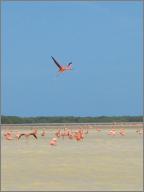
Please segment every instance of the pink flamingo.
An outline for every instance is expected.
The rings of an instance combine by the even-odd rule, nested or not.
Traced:
[[[96,131],[101,131],[101,129],[100,128],[96,128]]]
[[[23,136],[27,137],[26,138],[30,136],[31,135],[36,139],[38,139],[37,133],[37,129],[34,129],[32,132],[28,133],[29,132],[25,133],[21,133],[18,138],[19,139]]]
[[[46,134],[46,133],[45,129],[44,129],[41,134],[41,136],[45,136]]]
[[[50,142],[49,144],[53,146],[55,146],[57,143],[57,139],[55,138],[53,138]]]
[[[83,132],[82,134],[81,130],[77,130],[76,132],[75,130],[74,137],[77,141],[80,141],[83,137],[84,139]]]
[[[59,128],[58,131],[55,133],[56,137],[60,137],[61,135],[61,130]]]
[[[59,72],[62,73],[66,71],[72,70],[72,62],[70,62],[65,66],[61,66],[54,58],[53,56],[52,58],[53,60],[56,65],[59,69],[58,73]]]
[[[13,138],[12,133],[10,132],[6,132],[4,135],[5,139],[8,140],[12,140]]]
[[[17,131],[15,135],[15,139],[16,137],[18,139],[20,135],[21,134]]]
[[[119,132],[120,135],[123,136],[125,135],[125,131],[123,127]]]
[[[111,129],[108,134],[109,135],[115,136],[116,134],[116,133],[115,129]]]

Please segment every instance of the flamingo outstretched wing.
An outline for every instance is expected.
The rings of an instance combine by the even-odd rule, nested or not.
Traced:
[[[18,138],[19,140],[21,137],[27,135],[25,133],[21,133]]]
[[[60,70],[62,68],[60,64],[51,56],[54,62],[58,67]]]
[[[37,140],[37,138],[36,134],[32,133],[30,134],[28,134],[34,136],[36,138]]]
[[[71,62],[67,64],[69,65],[68,66],[72,65],[72,62]]]

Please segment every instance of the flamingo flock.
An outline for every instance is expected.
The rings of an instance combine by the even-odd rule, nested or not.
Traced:
[[[126,133],[124,128],[120,129],[118,133],[116,130],[117,129],[112,128],[108,133],[108,135],[115,136],[115,135],[119,135],[120,134],[122,136],[124,136]]]
[[[60,129],[60,128],[55,131],[54,134],[53,138],[50,139],[49,144],[49,145],[54,146],[56,146],[59,138],[65,139],[66,138],[67,138],[71,140],[78,141],[83,141],[86,137],[89,132],[89,129],[91,127],[86,128],[80,128],[72,130],[68,128]],[[41,133],[40,131],[38,134],[38,128],[37,130],[36,128],[31,131],[21,132],[21,133],[18,131],[15,132],[11,131],[6,131],[4,134],[4,138],[7,140],[12,140],[16,139],[19,140],[23,137],[28,139],[28,138],[32,137],[37,140],[38,140],[39,137],[46,137],[47,134],[46,129],[43,129]],[[117,129],[113,128],[107,132],[107,135],[112,136],[118,136],[116,135],[125,136],[126,134],[126,130],[123,128],[119,129],[121,130],[115,130]],[[138,129],[137,128],[136,133],[140,135],[143,134],[143,129]],[[100,132],[103,130],[100,128],[95,128],[96,132]]]
[[[65,128],[63,131],[59,129],[58,130],[57,132],[56,130],[55,136],[59,138],[59,137],[63,137],[61,138],[65,139],[63,138],[68,137],[70,139],[74,139],[78,141],[83,140],[86,134],[88,134],[88,130],[87,129],[85,133],[84,130],[80,128],[76,130],[73,132],[72,130]]]

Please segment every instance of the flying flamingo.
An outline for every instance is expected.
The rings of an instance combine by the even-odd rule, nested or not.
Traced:
[[[29,137],[31,135],[36,139],[38,139],[37,134],[37,129],[34,129],[33,132],[27,133],[21,133],[18,138],[19,140],[22,136]]]
[[[59,69],[58,73],[59,72],[62,73],[66,71],[72,70],[72,62],[68,63],[66,66],[62,66],[51,56],[54,62],[57,66]]]

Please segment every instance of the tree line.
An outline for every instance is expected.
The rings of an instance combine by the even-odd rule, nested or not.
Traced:
[[[44,116],[30,117],[26,117],[10,116],[6,116],[2,115],[1,118],[1,124],[17,124],[34,123],[103,123],[120,122],[141,122],[143,121],[143,117],[141,116],[106,116],[88,117],[84,117],[66,116],[52,116],[48,117]]]

